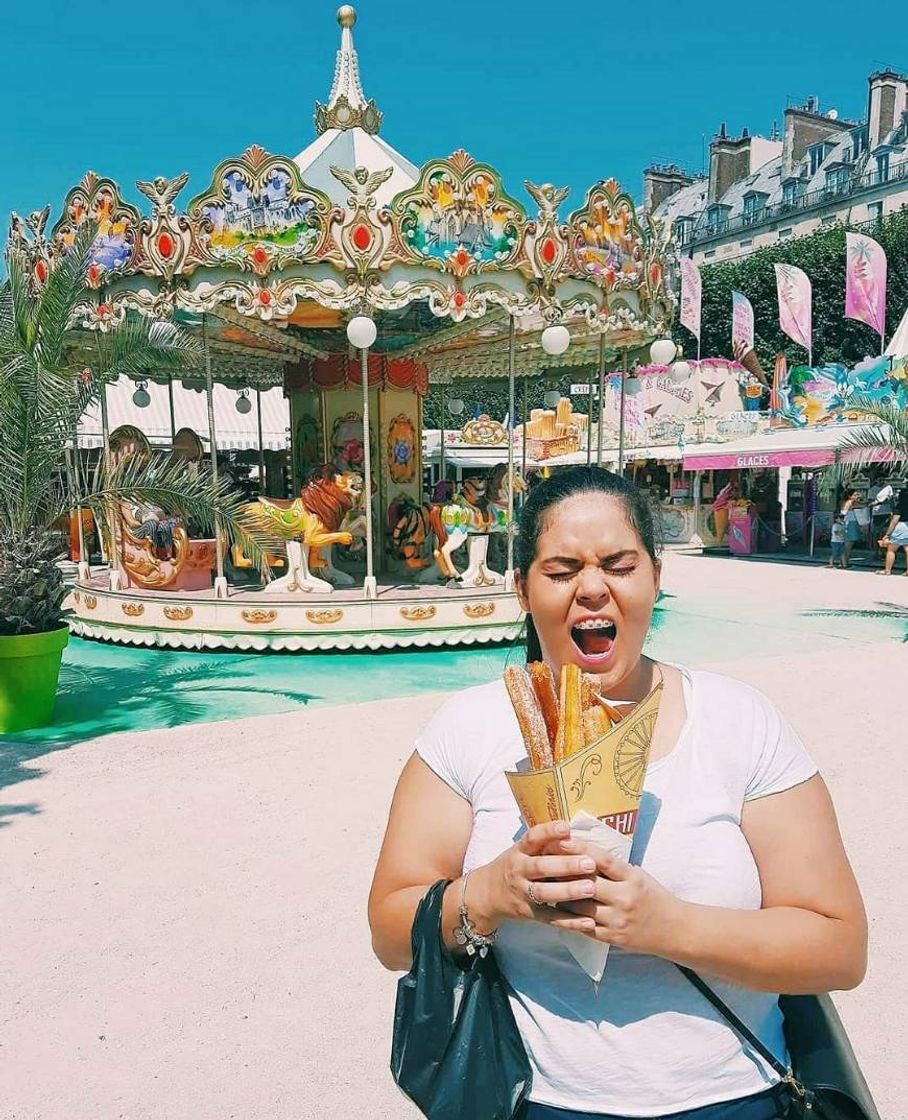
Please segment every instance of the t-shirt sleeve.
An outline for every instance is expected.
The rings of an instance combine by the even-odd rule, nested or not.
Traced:
[[[750,801],[784,791],[802,783],[815,775],[819,770],[798,735],[773,704],[759,693],[754,693],[758,708],[754,714],[754,733],[752,741],[752,754],[744,800]]]
[[[473,783],[471,777],[464,772],[465,752],[458,748],[459,737],[456,733],[457,722],[452,697],[442,705],[415,741],[415,750],[424,763],[455,792],[466,800],[470,800],[470,791]]]

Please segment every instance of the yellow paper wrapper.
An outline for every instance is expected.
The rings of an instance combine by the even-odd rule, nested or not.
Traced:
[[[507,772],[506,776],[523,818],[528,827],[552,820],[570,820],[581,812],[593,817],[624,835],[633,835],[652,737],[662,692],[661,682],[628,716],[602,738],[553,767],[537,771]]]
[[[661,682],[625,719],[599,740],[555,766],[538,771],[505,772],[525,823],[529,827],[551,820],[570,821],[574,839],[592,841],[620,858],[628,859],[636,825],[651,742],[662,692]],[[597,985],[603,976],[609,947],[578,933],[559,931],[560,937],[575,959]]]

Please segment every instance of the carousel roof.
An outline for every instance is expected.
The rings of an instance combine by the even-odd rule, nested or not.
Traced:
[[[393,172],[374,192],[373,197],[379,206],[387,204],[399,193],[413,186],[419,178],[419,169],[378,136],[382,115],[373,101],[365,96],[360,78],[358,56],[353,44],[352,29],[356,21],[356,11],[348,4],[338,10],[338,20],[342,29],[333,82],[327,105],[316,104],[315,120],[318,137],[293,159],[305,181],[323,192],[337,205],[346,205],[350,193],[331,172],[331,166],[352,170],[361,166],[371,173],[389,168]]]

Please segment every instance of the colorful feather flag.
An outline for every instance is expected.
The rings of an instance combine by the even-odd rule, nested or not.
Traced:
[[[745,352],[754,348],[754,314],[752,305],[744,294],[736,291],[732,291],[732,340],[733,352],[737,357],[737,347],[739,343],[743,344]]]
[[[780,327],[785,334],[808,351],[808,365],[812,366],[812,290],[810,280],[800,268],[786,264],[777,263],[774,267],[776,276]]]
[[[884,250],[875,240],[861,233],[847,232],[846,237],[846,277],[845,316],[865,323],[870,326],[883,338],[885,331],[887,272],[887,258]]]
[[[699,341],[701,333],[702,283],[698,267],[690,257],[682,257],[680,262],[681,274],[681,288],[680,321]]]

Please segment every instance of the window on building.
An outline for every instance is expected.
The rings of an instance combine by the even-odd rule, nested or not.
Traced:
[[[791,237],[793,233],[793,227],[787,227],[778,231],[778,236],[779,240],[787,239]]]
[[[876,159],[877,169],[877,181],[881,183],[887,181],[889,177],[889,173],[890,157],[888,151],[877,155]]]
[[[797,204],[798,200],[802,198],[804,193],[804,184],[802,180],[798,179],[794,179],[788,181],[783,184],[783,203],[787,206],[793,206]]]
[[[821,220],[821,227],[827,227],[835,225],[837,220],[836,215],[826,215]]]
[[[823,162],[827,153],[827,146],[824,142],[810,146],[808,150],[808,154],[810,173],[812,178],[817,172],[820,166]]]
[[[878,221],[882,219],[883,213],[883,201],[876,201],[868,204],[869,221]]]
[[[866,127],[855,130],[852,134],[852,160],[856,162],[867,149],[868,143],[868,132]]]
[[[713,259],[716,255],[716,250],[712,249],[713,250],[707,250],[704,254],[705,259]]]
[[[714,234],[724,232],[727,228],[727,207],[723,206],[711,206],[707,212],[707,223],[709,233]]]
[[[676,242],[679,246],[683,246],[691,239],[693,227],[693,219],[689,217],[682,217],[675,220],[674,227],[674,237]]]
[[[761,192],[748,192],[744,195],[743,202],[743,206],[744,220],[745,224],[752,224],[761,220],[765,210],[767,195]]]
[[[753,238],[749,239],[744,239],[739,242],[739,247],[742,249],[746,249],[752,247],[753,243]]]
[[[850,181],[850,169],[847,167],[836,167],[826,172],[826,189],[827,193],[837,194],[844,193],[848,188]]]

